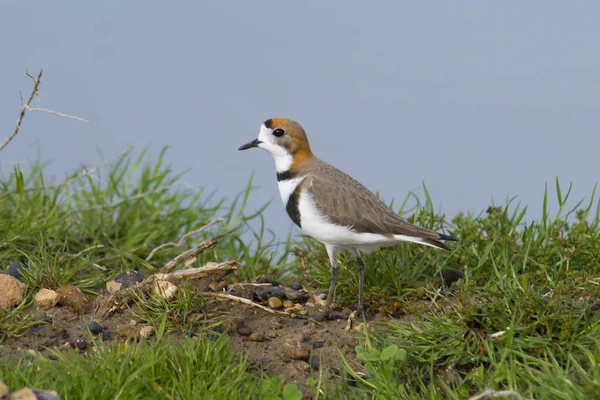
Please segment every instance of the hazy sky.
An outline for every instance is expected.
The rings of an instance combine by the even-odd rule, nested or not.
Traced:
[[[518,195],[522,202],[531,205],[532,217],[539,215],[545,181],[573,182],[575,198],[588,196],[599,179],[600,131],[600,2],[528,1],[524,2],[460,1],[417,2],[311,1],[298,2],[98,1],[21,2],[0,0],[0,37],[2,52],[0,67],[0,121],[4,138],[12,132],[19,107],[19,89],[28,94],[32,83],[22,76],[26,67],[33,73],[45,69],[40,106],[94,120],[95,127],[41,113],[27,115],[19,137],[0,154],[3,169],[10,168],[9,162],[36,159],[34,143],[38,142],[42,159],[52,161],[49,171],[59,177],[83,163],[94,164],[101,161],[97,148],[107,157],[119,154],[131,143],[150,143],[155,154],[164,144],[172,147],[168,157],[176,170],[194,167],[186,179],[194,185],[215,189],[222,195],[231,195],[242,190],[253,170],[259,187],[251,199],[251,207],[275,199],[265,216],[267,226],[282,234],[292,226],[279,199],[272,156],[261,150],[238,152],[236,148],[257,136],[261,122],[272,116],[286,116],[300,121],[306,129],[314,152],[380,193],[386,201],[403,199],[407,192],[426,182],[436,206],[451,216],[459,210],[481,211],[494,199],[502,204],[507,196]]]

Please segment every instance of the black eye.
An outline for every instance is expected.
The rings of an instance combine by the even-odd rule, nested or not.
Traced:
[[[274,130],[273,133],[274,136],[279,137],[283,136],[285,132],[284,131],[283,129],[279,128],[278,128]]]

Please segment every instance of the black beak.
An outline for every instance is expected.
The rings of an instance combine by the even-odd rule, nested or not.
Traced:
[[[256,147],[262,142],[257,139],[245,144],[238,149],[239,150],[244,150]]]

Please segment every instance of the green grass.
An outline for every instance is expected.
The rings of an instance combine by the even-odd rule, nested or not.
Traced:
[[[244,360],[236,360],[233,354],[227,349],[225,337],[220,337],[214,342],[203,336],[196,342],[190,339],[173,342],[162,342],[151,346],[144,343],[134,344],[130,343],[100,346],[95,354],[84,358],[73,351],[57,354],[59,360],[50,360],[39,356],[15,366],[13,361],[1,367],[0,377],[10,388],[20,388],[24,383],[34,388],[51,388],[59,392],[64,400],[75,399],[193,399],[202,398],[277,399],[285,387],[281,378],[269,378],[257,372],[251,372]]]
[[[421,247],[406,245],[372,254],[365,258],[367,297],[369,307],[396,315],[398,320],[379,326],[365,335],[364,346],[375,350],[395,346],[407,355],[400,360],[366,361],[366,376],[352,392],[358,398],[444,398],[461,399],[485,389],[514,390],[526,396],[557,399],[597,398],[600,388],[598,359],[600,355],[600,318],[591,308],[600,297],[600,203],[593,197],[566,210],[568,194],[563,195],[558,180],[556,186],[558,210],[553,216],[549,215],[547,190],[543,198],[543,219],[525,223],[525,209],[510,203],[503,207],[491,207],[478,216],[459,214],[447,223],[442,216],[434,216],[428,195],[426,205],[407,215],[408,220],[461,238],[450,253],[436,252]],[[306,239],[305,262],[313,276],[326,287],[329,277],[328,263],[323,250],[310,239]],[[338,287],[338,298],[341,302],[356,301],[357,281],[354,271],[355,263],[350,255],[345,255],[341,273],[343,284]],[[466,281],[445,289],[435,273],[442,268],[456,268],[466,272]]]
[[[527,220],[527,209],[511,200],[501,207],[493,205],[478,215],[459,214],[451,218],[436,214],[426,188],[423,200],[412,193],[397,209],[407,220],[460,238],[449,253],[408,244],[366,255],[366,305],[371,312],[382,312],[395,316],[390,322],[369,327],[361,337],[357,355],[365,361],[362,371],[353,371],[347,363],[336,380],[324,381],[312,379],[305,383],[322,399],[353,398],[463,399],[487,389],[512,390],[536,399],[590,399],[600,392],[600,318],[591,307],[600,297],[600,204],[593,194],[584,202],[572,203],[557,181],[554,190],[546,190],[541,199],[542,218]],[[303,271],[324,290],[329,285],[329,263],[323,246],[306,237],[294,243],[290,238],[273,238],[258,212],[248,215],[245,207],[253,188],[251,183],[232,201],[186,187],[164,162],[162,151],[153,162],[145,150],[135,157],[131,152],[95,168],[81,168],[61,182],[46,184],[42,165],[26,171],[15,170],[0,179],[0,264],[20,260],[28,263],[25,279],[30,288],[24,302],[16,310],[0,311],[0,341],[26,333],[31,324],[40,323],[27,310],[37,289],[73,283],[91,293],[97,293],[113,274],[131,268],[152,272],[183,250],[171,247],[160,250],[148,263],[145,259],[152,249],[163,243],[176,241],[184,234],[221,217],[223,221],[191,239],[187,247],[213,235],[239,228],[215,248],[202,254],[195,265],[235,258],[243,264],[237,275],[241,280],[267,273],[278,279],[303,278]],[[58,390],[64,398],[194,398],[199,393],[222,398],[231,394],[243,398],[298,398],[297,390],[279,380],[248,369],[243,359],[236,359],[227,346],[226,336],[213,343],[202,337],[198,344],[186,338],[174,343],[169,333],[202,332],[221,318],[208,310],[200,293],[183,284],[176,300],[168,303],[159,297],[139,298],[132,317],[154,326],[159,338],[157,345],[99,345],[97,352],[84,357],[69,352],[57,361],[38,359],[21,361],[19,365],[0,362],[0,377],[13,388],[25,385]],[[355,262],[350,254],[341,254],[340,282],[335,299],[337,304],[355,303],[358,291]],[[446,289],[436,275],[441,268],[456,268],[465,272],[466,280]],[[557,210],[550,214],[550,193],[556,196]],[[287,259],[290,248],[296,247],[302,257]],[[242,229],[249,233],[251,241],[241,240]]]

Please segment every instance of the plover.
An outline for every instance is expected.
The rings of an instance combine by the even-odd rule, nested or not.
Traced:
[[[306,233],[325,245],[332,268],[331,279],[324,311],[313,319],[322,320],[328,317],[338,278],[338,257],[340,250],[349,249],[357,259],[359,284],[359,294],[357,308],[357,315],[364,315],[364,265],[360,252],[368,252],[403,242],[412,242],[429,246],[439,249],[450,250],[442,241],[456,241],[453,237],[405,222],[399,216],[362,184],[347,174],[315,156],[312,152],[304,129],[298,122],[284,118],[272,118],[264,122],[256,139],[240,147],[239,151],[256,147],[266,150],[272,154],[275,162],[279,192],[287,212],[292,221]]]

